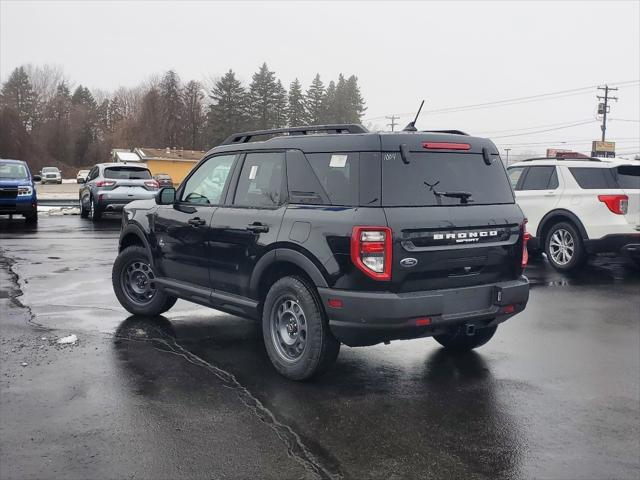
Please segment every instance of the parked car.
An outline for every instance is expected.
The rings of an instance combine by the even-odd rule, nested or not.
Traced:
[[[96,165],[90,170],[85,183],[80,189],[79,194],[80,213],[82,218],[89,218],[95,221],[100,220],[103,212],[118,212],[128,203],[135,200],[154,198],[158,190],[158,183],[153,179],[149,170],[144,166],[121,163],[106,163]]]
[[[41,171],[41,183],[44,184],[49,183],[53,183],[62,184],[62,178],[61,171],[56,167],[44,167]]]
[[[571,271],[583,265],[590,254],[609,252],[628,254],[637,261],[640,254],[640,162],[620,159],[533,158],[510,166],[508,172],[518,202],[528,219],[528,226],[532,236],[529,243],[531,251],[544,252],[550,264],[556,269],[562,271]]]
[[[174,185],[172,178],[167,174],[161,173],[157,173],[159,174],[153,175],[153,177],[158,183],[160,188],[165,187],[173,187]]]
[[[0,159],[0,214],[5,215],[23,215],[27,223],[36,223],[38,219],[37,210],[37,197],[35,183],[41,179],[38,175],[32,176],[26,162],[20,160]]]
[[[78,184],[85,183],[86,181],[86,179],[89,173],[89,170],[79,170],[76,178]]]
[[[154,316],[169,310],[179,298],[260,321],[268,356],[278,372],[294,380],[304,380],[328,368],[336,359],[341,344],[364,346],[393,340],[432,336],[447,349],[468,350],[489,342],[500,323],[525,309],[530,289],[523,271],[527,259],[524,215],[518,207],[496,147],[491,141],[456,132],[369,133],[360,125],[331,125],[235,134],[204,156],[177,189],[162,188],[155,200],[136,201],[125,206],[118,256],[111,271],[114,291],[121,304],[132,314]],[[274,136],[268,140],[249,142],[258,134]]]

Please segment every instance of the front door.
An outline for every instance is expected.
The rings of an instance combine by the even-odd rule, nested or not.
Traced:
[[[213,288],[226,292],[249,297],[249,283],[254,266],[264,253],[276,242],[286,207],[287,194],[285,172],[285,154],[281,152],[247,153],[237,179],[236,187],[231,189],[225,205],[217,209],[213,217],[211,235],[211,268],[210,272]]]
[[[156,271],[159,276],[203,287],[210,288],[209,273],[209,244],[211,221],[216,209],[223,202],[230,171],[236,158],[235,154],[213,156],[200,164],[187,179],[183,187],[178,190],[176,201],[173,205],[165,205],[159,206],[151,221],[154,234],[155,250],[154,258]]]

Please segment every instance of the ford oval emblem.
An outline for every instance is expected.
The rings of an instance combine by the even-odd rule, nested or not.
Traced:
[[[409,257],[401,260],[400,263],[403,267],[407,267],[408,268],[416,266],[418,264],[418,260],[415,258]]]

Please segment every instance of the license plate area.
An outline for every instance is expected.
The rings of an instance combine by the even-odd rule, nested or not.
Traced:
[[[443,315],[447,315],[486,310],[492,305],[493,295],[493,287],[475,287],[473,288],[468,288],[453,290],[446,293],[443,304]]]

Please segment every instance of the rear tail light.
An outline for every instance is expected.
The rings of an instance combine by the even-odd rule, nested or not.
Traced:
[[[351,241],[351,259],[355,266],[372,279],[387,281],[391,280],[392,254],[392,232],[390,228],[386,227],[359,227],[353,227]]]
[[[155,180],[149,180],[144,182],[145,186],[150,189],[158,189],[159,187],[159,185],[157,181]]]
[[[428,149],[433,149],[454,150],[468,150],[471,148],[470,144],[464,143],[439,142],[438,142],[423,142],[422,144],[423,148]]]
[[[598,200],[606,204],[606,205],[611,212],[615,214],[624,215],[628,212],[628,199],[627,195],[598,195]]]
[[[112,187],[116,185],[116,182],[114,181],[100,180],[102,181],[97,181],[96,184],[97,187]]]
[[[522,245],[521,268],[523,269],[527,266],[528,262],[528,254],[527,243],[531,237],[526,228],[527,222],[528,222],[526,218],[521,225],[521,232],[523,240]]]

